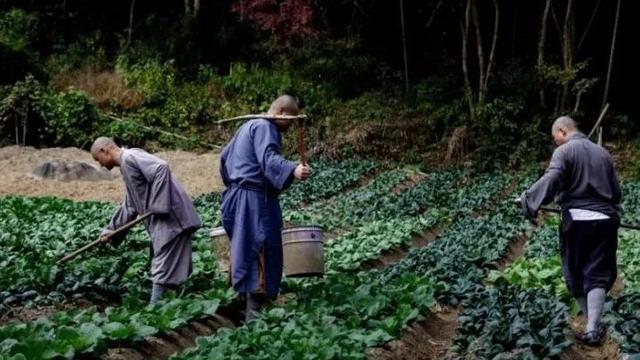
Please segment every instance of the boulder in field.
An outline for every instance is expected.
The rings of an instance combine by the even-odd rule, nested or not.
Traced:
[[[111,180],[115,178],[111,172],[104,168],[98,167],[84,162],[76,161],[71,161],[56,159],[48,160],[39,165],[32,171],[32,175],[40,179],[44,179],[66,181],[73,181],[75,180],[88,181]]]

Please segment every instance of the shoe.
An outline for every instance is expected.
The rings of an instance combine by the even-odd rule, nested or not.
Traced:
[[[594,347],[601,346],[604,342],[606,338],[607,332],[607,328],[605,324],[600,324],[597,329],[593,331],[575,334],[575,338],[580,342],[588,346],[592,346]]]

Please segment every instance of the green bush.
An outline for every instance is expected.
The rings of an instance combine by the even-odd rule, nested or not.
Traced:
[[[135,61],[125,55],[121,55],[117,57],[116,68],[123,78],[127,86],[133,87],[142,91],[146,98],[147,103],[151,104],[165,100],[172,90],[175,84],[175,71],[172,59],[164,62],[157,58],[150,58],[140,61]]]
[[[89,35],[83,36],[71,44],[54,44],[55,53],[48,57],[45,63],[46,67],[50,74],[55,75],[71,72],[80,68],[89,67],[96,69],[109,68],[109,61],[104,44],[105,41],[103,33],[97,31]]]
[[[6,12],[0,13],[0,43],[16,51],[23,50],[29,46],[35,33],[35,29],[37,25],[37,19],[35,15],[27,14],[24,10],[18,9],[12,9]]]
[[[259,45],[260,53],[266,54],[269,62],[278,64],[278,68],[289,69],[301,78],[307,81],[319,84],[341,98],[350,98],[355,97],[379,85],[401,80],[388,66],[369,54],[364,50],[360,41],[354,38],[346,39],[332,39],[321,37],[313,41],[307,41],[302,44],[278,43],[271,40],[263,42]]]
[[[43,134],[48,135],[52,140],[53,144],[67,146],[75,146],[82,147],[91,142],[95,136],[101,125],[102,121],[95,106],[90,101],[84,93],[72,89],[58,94],[44,92],[39,100],[38,109],[45,123]]]
[[[225,97],[230,100],[235,99],[247,104],[254,109],[265,111],[269,108],[270,103],[278,96],[285,93],[297,95],[303,98],[306,104],[306,111],[315,115],[322,114],[331,98],[331,93],[321,85],[306,81],[288,72],[275,69],[265,69],[254,65],[249,67],[243,64],[235,64],[229,75],[222,77],[221,82]]]
[[[7,138],[15,136],[14,126],[18,128],[19,143],[34,145],[39,144],[61,146],[83,146],[92,140],[100,128],[102,122],[97,110],[84,93],[72,89],[58,94],[42,84],[32,76],[28,75],[23,81],[18,81],[13,86],[5,87],[4,95],[0,104],[0,118],[3,122],[3,137]],[[26,133],[22,131],[26,128]]]
[[[6,86],[2,88],[2,99],[0,103],[0,120],[2,120],[1,132],[4,138],[14,140],[16,144],[23,144],[32,143],[33,138],[39,139],[39,130],[41,127],[41,120],[36,110],[39,104],[40,97],[46,90],[40,82],[31,75],[27,75],[22,81],[17,81],[11,86]]]
[[[153,137],[153,132],[140,127],[134,120],[126,120],[122,121],[112,121],[105,125],[103,130],[103,134],[116,140],[117,143],[122,144],[126,144],[131,147],[143,147],[146,141]]]

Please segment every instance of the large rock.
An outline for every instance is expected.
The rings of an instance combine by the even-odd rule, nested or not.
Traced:
[[[104,168],[100,168],[93,165],[78,161],[71,161],[54,159],[52,160],[48,160],[36,167],[32,173],[35,177],[42,179],[46,179],[66,181],[81,180],[90,181],[107,180],[111,180],[115,178],[111,172]]]

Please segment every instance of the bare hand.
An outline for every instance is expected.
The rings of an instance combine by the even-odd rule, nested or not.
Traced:
[[[304,180],[308,178],[310,176],[311,172],[311,168],[307,165],[299,164],[294,171],[294,177],[298,180]]]
[[[520,207],[522,206],[522,200],[521,198],[517,198],[515,199],[514,200],[514,204]]]
[[[100,238],[99,239],[101,244],[105,245],[110,242],[110,238],[106,236],[100,236]]]

